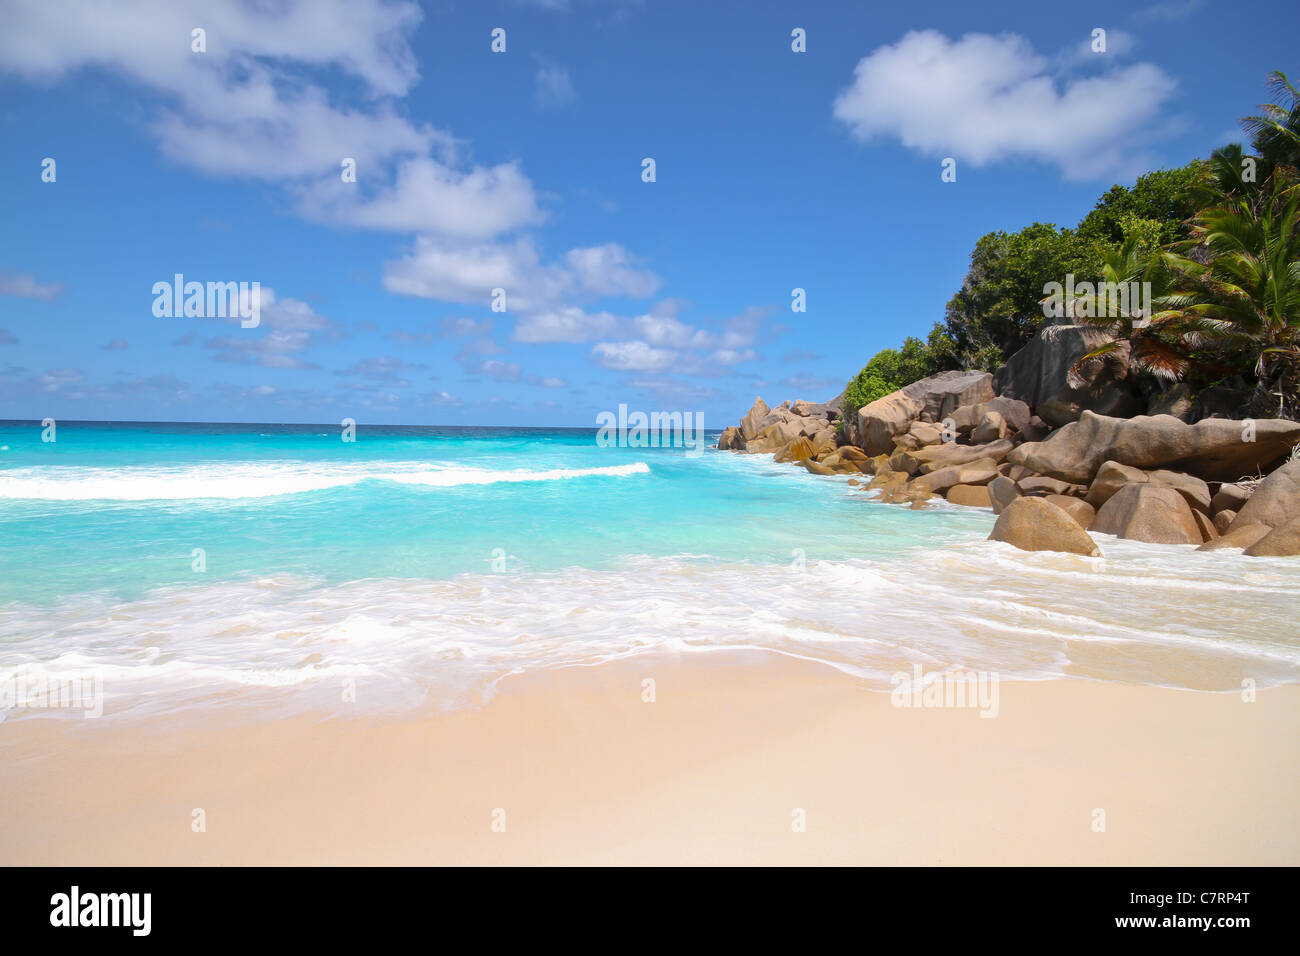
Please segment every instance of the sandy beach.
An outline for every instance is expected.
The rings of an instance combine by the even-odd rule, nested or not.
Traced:
[[[995,719],[968,708],[907,709],[834,669],[773,655],[651,656],[593,667],[561,669],[504,681],[498,695],[484,708],[382,719],[303,716],[275,721],[223,707],[192,713],[182,722],[19,718],[0,725],[0,863],[9,865],[456,864],[1023,864],[1300,864],[1300,830],[1293,799],[1300,786],[1300,749],[1295,746],[1300,686],[1265,689],[1249,704],[1238,695],[1072,679],[1001,683]],[[194,810],[203,810],[205,832],[193,830]],[[654,702],[643,701],[647,677],[654,681]]]

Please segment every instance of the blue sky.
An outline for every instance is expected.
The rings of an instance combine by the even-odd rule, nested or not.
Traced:
[[[928,331],[961,281],[978,236],[1040,220],[1073,225],[1111,184],[1208,154],[1264,99],[1267,70],[1293,70],[1300,9],[1293,3],[1217,4],[1211,2],[924,4],[511,0],[500,2],[121,2],[3,0],[0,24],[0,418],[560,425],[592,426],[599,411],[618,408],[702,411],[709,428],[734,423],[755,397],[829,399],[874,351]],[[260,282],[262,323],[253,330],[220,318],[155,318],[151,287],[179,273],[192,280]],[[940,181],[942,158],[957,159],[957,182]],[[343,158],[356,159],[357,183],[341,182]],[[1107,30],[1104,55],[1088,49],[1096,27]],[[806,289],[807,312],[790,310],[793,288]],[[491,289],[505,288],[507,311],[491,311]],[[506,30],[506,52],[490,51],[492,29]],[[806,52],[791,51],[793,28],[806,30]],[[655,159],[656,182],[642,182],[643,158]],[[44,158],[55,159],[55,182],[41,181]],[[205,30],[206,51],[192,51],[193,28]]]

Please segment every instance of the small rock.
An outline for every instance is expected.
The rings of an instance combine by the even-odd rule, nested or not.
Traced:
[[[1214,517],[1214,525],[1217,532],[1221,535],[1226,533],[1237,513],[1232,510],[1223,510],[1216,513]]]

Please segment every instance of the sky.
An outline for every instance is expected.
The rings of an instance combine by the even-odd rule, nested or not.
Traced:
[[[0,418],[22,419],[594,426],[597,413],[618,409],[701,412],[709,429],[735,423],[755,398],[829,400],[875,351],[927,333],[961,283],[978,237],[1040,221],[1073,226],[1106,189],[1149,170],[1183,165],[1240,136],[1238,120],[1266,100],[1269,69],[1299,73],[1300,4],[1270,0],[1245,6],[1203,0],[1070,4],[680,2],[676,0],[284,0],[246,3],[233,0],[0,0]],[[154,284],[187,281],[259,283],[258,326],[225,316],[156,315]],[[955,182],[942,179],[944,159],[955,159]]]

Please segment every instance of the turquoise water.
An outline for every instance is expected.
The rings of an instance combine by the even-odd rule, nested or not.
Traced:
[[[67,423],[59,426],[54,443],[42,443],[37,425],[0,426],[0,597],[0,601],[51,602],[101,590],[128,601],[164,585],[201,586],[215,581],[281,573],[309,575],[328,585],[364,578],[449,578],[465,573],[551,571],[567,567],[614,569],[626,556],[708,555],[719,559],[790,563],[796,547],[812,558],[880,556],[882,541],[860,533],[847,518],[862,511],[839,483],[813,482],[785,467],[760,467],[712,451],[692,457],[687,449],[597,447],[594,430],[363,428],[353,443],[324,426],[117,425]],[[950,519],[921,518],[908,523],[910,544],[961,533]],[[206,570],[201,577],[192,570],[194,547],[205,551]],[[976,533],[987,523],[975,519],[964,524]]]
[[[167,709],[234,693],[256,693],[290,708],[329,706],[341,681],[362,682],[370,706],[456,705],[484,697],[503,674],[647,653],[758,649],[821,661],[883,689],[900,668],[981,667],[1009,677],[1041,678],[1073,674],[1226,690],[1248,675],[1263,684],[1300,680],[1300,649],[1288,623],[1300,590],[1286,562],[1101,539],[1104,559],[1028,553],[985,541],[994,518],[986,511],[947,506],[918,511],[875,503],[841,478],[818,477],[766,457],[676,448],[599,447],[594,430],[358,428],[355,442],[343,442],[338,426],[59,423],[55,442],[43,442],[39,423],[0,423],[0,676],[102,674],[111,713]]]

